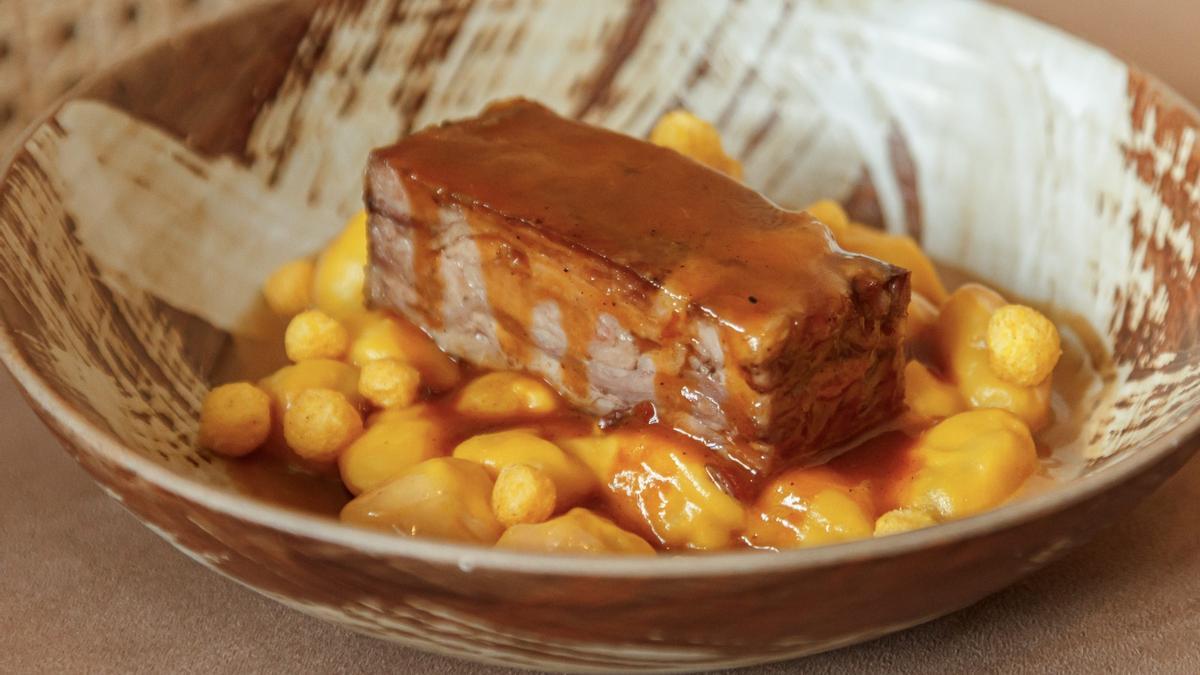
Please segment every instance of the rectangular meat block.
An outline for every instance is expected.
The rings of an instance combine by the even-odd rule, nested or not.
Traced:
[[[902,408],[903,324],[909,298],[908,271],[838,249],[825,227],[804,213],[782,210],[756,192],[677,153],[640,140],[559,117],[538,103],[516,100],[493,105],[478,117],[425,129],[371,155],[366,180],[370,246],[367,294],[372,305],[393,310],[422,327],[449,353],[485,368],[525,370],[542,376],[576,406],[602,416],[651,401],[658,420],[700,440],[752,470],[763,470],[782,459],[802,460],[848,440],[897,413]]]

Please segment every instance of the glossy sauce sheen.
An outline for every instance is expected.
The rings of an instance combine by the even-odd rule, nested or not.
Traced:
[[[839,445],[900,411],[902,359],[900,329],[909,297],[908,271],[840,249],[826,227],[805,213],[782,210],[753,190],[674,151],[558,116],[537,103],[519,100],[496,104],[477,117],[425,129],[371,154],[366,181],[371,247],[369,303],[396,311],[428,331],[449,353],[486,368],[525,370],[543,376],[579,409],[601,416],[651,400],[662,421],[754,471],[767,472],[777,463]]]
[[[690,382],[678,376],[687,346],[669,341],[673,319],[697,310],[720,321],[723,342],[741,356],[725,359],[725,399],[746,402],[723,413],[750,417],[770,405],[737,371],[743,357],[753,363],[760,345],[780,345],[779,330],[802,335],[831,329],[847,302],[872,305],[860,315],[850,314],[849,323],[880,315],[900,320],[908,300],[907,272],[875,260],[842,252],[824,226],[803,213],[780,210],[757,193],[678,154],[641,141],[560,118],[538,104],[518,101],[494,106],[480,117],[422,131],[371,157],[408,199],[399,206],[368,197],[372,209],[408,230],[411,245],[412,289],[419,297],[440,300],[457,282],[438,274],[444,247],[467,231],[479,249],[484,285],[493,309],[498,347],[512,361],[489,364],[489,368],[520,368],[527,360],[534,303],[544,299],[527,288],[532,269],[558,274],[559,258],[520,248],[519,239],[533,234],[574,253],[586,270],[589,261],[620,268],[616,285],[611,274],[576,298],[557,297],[570,359],[563,359],[563,394],[585,396],[590,386],[583,356],[596,331],[600,308],[616,308],[613,293],[640,293],[640,302],[625,305],[622,324],[635,325],[640,311],[663,332],[634,332],[655,362],[656,398],[646,411],[628,410],[615,424],[657,436],[690,464],[699,463],[713,481],[751,511],[765,484],[787,470],[813,464],[813,454],[777,457],[777,461],[746,461],[736,453],[719,453],[670,429],[671,422],[655,419],[654,406],[688,391]],[[873,486],[875,517],[897,505],[894,495],[915,470],[914,440],[925,430],[885,416],[869,419],[854,409],[834,410],[831,418],[875,434],[830,461],[827,467],[845,481]],[[598,418],[565,407],[553,415],[477,420],[456,412],[457,389],[424,401],[421,413],[443,430],[441,454],[477,434],[528,426],[549,441],[560,441],[593,433]],[[626,456],[622,448],[612,477],[587,505],[665,548],[674,545],[613,504],[609,497],[639,489],[621,475],[649,475],[636,451]],[[325,488],[335,487],[320,470],[313,477],[291,472],[306,488],[264,480],[264,468],[249,464],[233,475],[295,507],[306,489],[314,491],[313,509],[325,512],[340,501]],[[1083,417],[1073,408],[1059,413],[1058,438],[1073,438]],[[904,362],[899,330],[888,328],[889,341],[878,343],[894,356],[875,363]],[[733,419],[745,439],[766,438],[761,420]],[[877,288],[894,281],[904,292],[883,296],[893,307],[879,307]],[[447,211],[462,216],[455,231],[432,228]],[[413,319],[438,329],[441,315]],[[869,365],[878,347],[854,356]],[[840,380],[835,380],[826,399],[842,392]],[[562,274],[595,279],[562,265]],[[1070,390],[1089,378],[1068,379]],[[910,340],[908,356],[923,351]],[[791,356],[803,362],[810,356],[802,350]],[[1066,393],[1072,405],[1083,399]],[[490,215],[506,223],[498,228]]]
[[[1052,425],[1037,435],[1041,470],[1029,479],[1016,498],[1051,489],[1060,477],[1070,478],[1072,465],[1081,464],[1081,458],[1065,455],[1062,449],[1081,434],[1088,415],[1086,391],[1109,381],[1110,362],[1094,332],[1078,317],[1057,313],[1054,321],[1065,329],[1064,354],[1054,382],[1054,396],[1060,402]],[[222,461],[235,485],[246,493],[291,508],[336,518],[339,511],[351,498],[332,465],[328,471],[288,464],[278,453],[269,450],[247,458]],[[826,466],[850,483],[871,485],[874,496],[874,517],[895,507],[894,497],[916,469],[911,451],[922,428],[885,430],[830,460]],[[515,415],[507,418],[471,419],[454,411],[460,387],[421,403],[426,417],[452,433],[444,434],[440,452],[448,456],[459,443],[479,434],[516,428],[530,428],[551,441],[591,434],[599,421],[566,407],[548,415]],[[650,410],[634,412],[616,422],[615,429],[637,429],[664,436],[665,442],[693,456],[704,457],[710,475],[731,495],[750,508],[767,482],[793,466],[783,465],[771,474],[757,475],[662,426],[649,423]],[[232,349],[219,370],[223,381],[246,379],[247,373],[260,374],[262,364]],[[628,521],[601,493],[581,504],[656,542],[644,523]],[[621,490],[616,480],[606,489]],[[623,467],[617,465],[613,473],[620,475]],[[247,370],[247,363],[256,363],[253,371]],[[464,377],[464,384],[480,371]]]
[[[749,187],[667,150],[627,136],[566,120],[537,104],[521,100],[494,105],[481,117],[423,130],[374,153],[372,161],[390,163],[400,177],[432,187],[442,197],[520,222],[566,245],[576,247],[624,267],[677,302],[705,311],[746,338],[746,346],[753,351],[756,337],[781,316],[806,317],[831,311],[830,304],[851,293],[847,279],[870,273],[882,283],[897,269],[840,250],[823,227],[807,214],[782,210]]]

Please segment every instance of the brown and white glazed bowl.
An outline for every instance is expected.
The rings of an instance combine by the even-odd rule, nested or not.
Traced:
[[[1156,487],[1194,453],[1200,421],[1200,159],[1196,113],[1159,82],[1108,54],[1022,17],[977,2],[869,0],[850,3],[713,0],[333,1],[273,3],[175,38],[78,87],[13,149],[0,191],[0,354],[43,419],[102,486],[152,529],[201,563],[297,609],[378,636],[464,658],[549,669],[695,669],[778,660],[867,640],[963,608],[1063,554]],[[492,99],[516,95],[538,98],[564,113],[642,136],[662,112],[682,105],[716,121],[751,184],[786,206],[830,196],[844,200],[859,217],[917,236],[934,256],[1032,300],[1071,311],[1089,322],[1114,360],[1112,388],[1095,400],[1076,446],[1082,462],[1053,489],[983,515],[906,535],[778,554],[730,553],[645,560],[529,555],[383,535],[270,504],[238,488],[226,465],[195,448],[196,411],[229,335],[265,336],[257,284],[277,263],[317,249],[360,204],[361,172],[367,151],[426,124],[475,112]]]

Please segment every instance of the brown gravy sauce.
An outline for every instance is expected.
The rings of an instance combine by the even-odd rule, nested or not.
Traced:
[[[1061,481],[1074,477],[1085,464],[1080,436],[1092,405],[1111,384],[1112,365],[1098,336],[1081,317],[1040,307],[1057,323],[1063,336],[1063,355],[1054,375],[1054,423],[1036,435],[1042,466],[1014,499],[1019,499],[1050,490]],[[333,471],[319,472],[293,466],[275,454],[263,451],[248,459],[221,460],[237,489],[283,506],[334,518],[351,496]],[[896,488],[912,469],[908,456],[915,437],[902,430],[886,430],[863,440],[827,462],[828,466],[855,483],[867,481],[873,486],[877,515],[895,507]],[[453,409],[457,388],[426,402],[427,414],[453,433],[447,435],[443,451],[448,455],[459,442],[478,434],[520,427],[531,427],[549,439],[583,435],[597,427],[598,419],[566,408],[550,416],[519,416],[487,420],[471,420],[457,415]],[[646,426],[654,422],[652,406],[632,411],[614,423],[618,426],[638,426],[671,435],[675,444],[689,443],[688,452],[704,453],[708,459],[709,473],[728,492],[749,505],[771,476],[756,476],[698,444],[660,425]],[[215,381],[255,380],[286,364],[278,341],[234,340],[216,371]],[[621,522],[621,516],[598,497],[585,505]],[[945,277],[960,282],[971,278],[951,269]],[[464,367],[466,381],[483,372]],[[642,532],[640,524],[622,523],[628,528]],[[781,465],[774,475],[791,467]]]
[[[373,153],[372,161],[387,164],[402,179],[432,188],[438,200],[496,214],[571,248],[631,270],[642,282],[677,298],[681,307],[707,312],[744,339],[747,350],[755,350],[759,335],[777,325],[779,317],[824,316],[850,292],[846,279],[869,274],[882,283],[895,268],[840,251],[824,228],[806,213],[783,210],[743,184],[681,157],[678,153],[620,134],[565,119],[535,102],[516,100],[493,105],[482,116],[420,131]]]

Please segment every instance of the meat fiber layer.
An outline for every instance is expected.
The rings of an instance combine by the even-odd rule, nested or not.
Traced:
[[[518,100],[494,106],[478,118],[427,129],[371,155],[366,178],[371,248],[368,295],[373,304],[394,310],[426,329],[444,350],[484,367],[524,369],[543,376],[576,406],[600,415],[653,401],[660,420],[702,440],[752,468],[763,469],[781,456],[808,456],[847,439],[895,414],[903,403],[901,327],[910,294],[905,270],[837,249],[825,227],[804,213],[781,210],[757,193],[674,152],[635,139],[558,117],[538,104]]]

